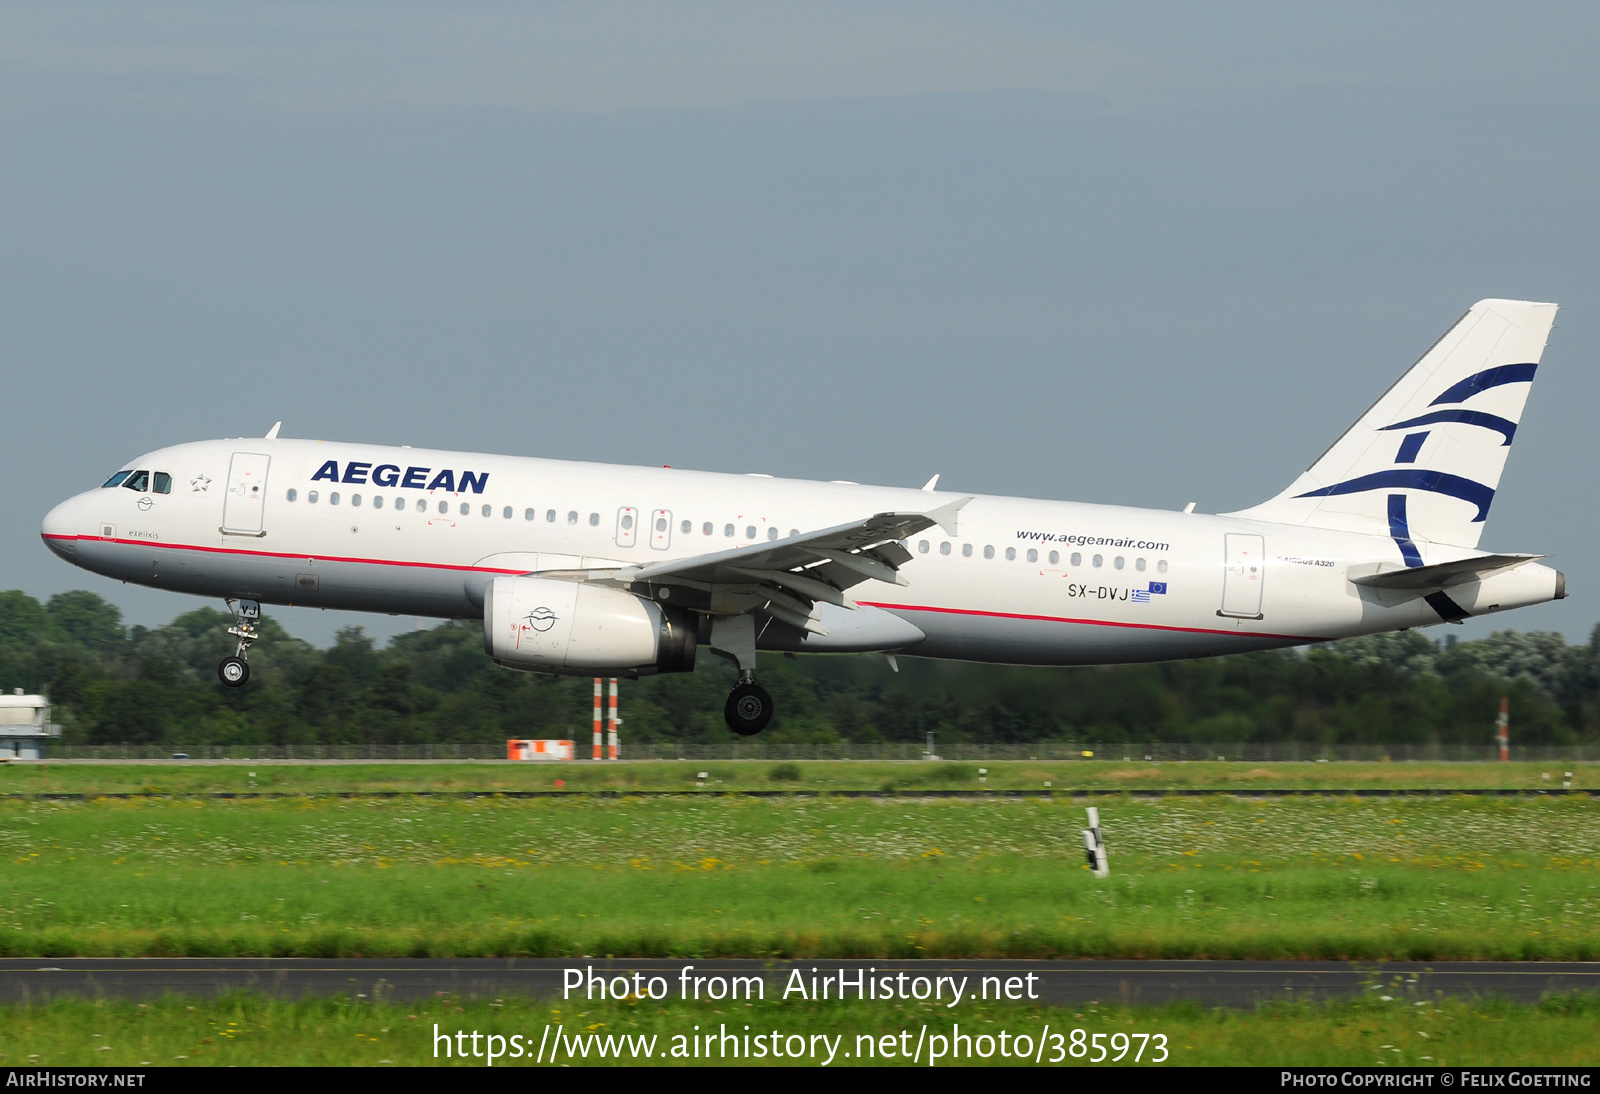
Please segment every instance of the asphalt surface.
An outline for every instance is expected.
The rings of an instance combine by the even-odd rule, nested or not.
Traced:
[[[1128,797],[1136,799],[1227,796],[1241,798],[1304,797],[1350,797],[1365,798],[1477,796],[1513,797],[1554,796],[1600,797],[1600,788],[1548,789],[1486,788],[1430,789],[1426,788],[1339,789],[1335,788],[1207,788],[1170,789],[1062,788],[1055,790],[1029,789],[987,790],[928,789],[887,792],[880,790],[768,790],[764,789],[690,790],[543,790],[528,791],[484,790],[441,791],[433,790],[368,790],[285,792],[229,791],[207,792],[163,792],[153,791],[80,793],[76,792],[0,793],[0,800],[181,799],[269,800],[325,797],[394,799],[411,797],[461,799],[492,797],[516,799],[543,798],[594,798],[613,799],[650,797],[861,798],[931,798],[962,799]]]
[[[599,976],[619,992],[618,976],[643,986],[677,999],[684,984],[703,976],[702,991],[714,991],[714,978],[762,975],[767,1000],[781,999],[795,969],[810,990],[813,971],[820,977],[843,972],[852,985],[861,969],[871,977],[895,976],[896,991],[911,992],[938,977],[968,978],[968,998],[988,987],[990,999],[1005,993],[1053,1004],[1100,1002],[1157,1005],[1184,1000],[1236,1008],[1282,999],[1323,1000],[1369,993],[1407,999],[1502,996],[1534,1002],[1550,992],[1600,991],[1600,962],[1383,962],[1117,961],[841,961],[510,959],[339,960],[255,958],[219,959],[192,958],[0,958],[0,1002],[37,1004],[61,996],[149,1000],[169,994],[206,997],[242,989],[278,997],[331,996],[408,1001],[447,995],[484,1002],[508,997],[561,998],[564,984]]]

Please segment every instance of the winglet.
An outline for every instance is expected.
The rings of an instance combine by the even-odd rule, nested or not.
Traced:
[[[941,474],[934,474],[921,489],[926,492],[934,492]]]
[[[282,425],[282,421],[278,421],[273,426],[265,435],[265,439],[277,439]]]
[[[972,495],[958,499],[936,509],[926,511],[923,515],[937,524],[952,536],[958,535],[958,514],[965,506],[973,500]]]

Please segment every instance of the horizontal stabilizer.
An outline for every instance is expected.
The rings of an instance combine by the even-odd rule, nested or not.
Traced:
[[[1546,557],[1538,554],[1490,554],[1426,566],[1389,570],[1349,579],[1355,584],[1375,588],[1395,590],[1418,590],[1443,588],[1470,581],[1479,580],[1491,574]]]

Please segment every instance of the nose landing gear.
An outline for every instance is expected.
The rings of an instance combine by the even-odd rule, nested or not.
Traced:
[[[258,601],[247,599],[229,599],[227,602],[235,617],[235,626],[230,628],[228,633],[238,638],[236,653],[219,663],[218,676],[224,684],[231,687],[242,687],[249,679],[250,671],[246,657],[249,647],[259,636],[255,627],[260,618],[260,605]]]

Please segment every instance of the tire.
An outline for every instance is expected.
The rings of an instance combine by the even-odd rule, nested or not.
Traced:
[[[758,684],[751,683],[738,686],[731,693],[725,706],[725,719],[730,729],[742,736],[753,736],[766,727],[773,716],[774,706],[770,694]]]
[[[227,658],[220,663],[218,669],[218,676],[224,684],[231,687],[241,687],[248,681],[250,672],[248,663],[241,658],[235,656]]]

